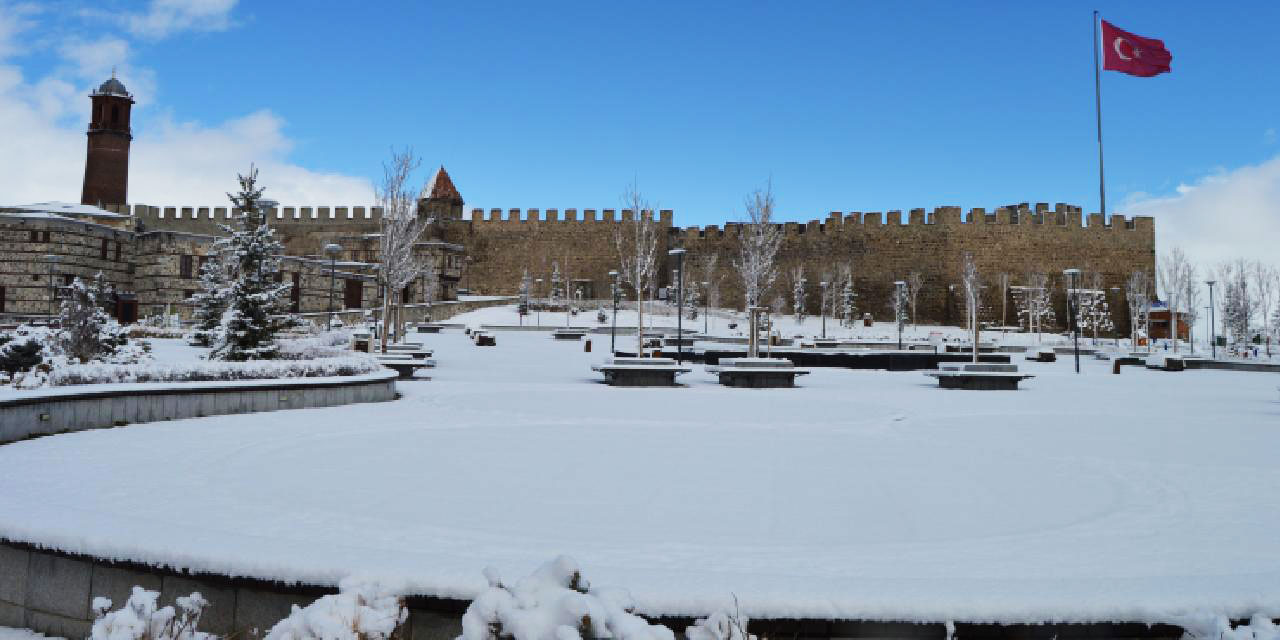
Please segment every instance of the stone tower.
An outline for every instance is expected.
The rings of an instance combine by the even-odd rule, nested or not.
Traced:
[[[130,113],[134,100],[114,74],[90,95],[92,106],[91,119],[88,131],[87,152],[81,203],[92,205],[118,205],[127,204],[129,150],[131,141]]]
[[[418,204],[418,212],[420,216],[424,215],[434,218],[437,223],[452,220],[462,220],[464,201],[445,169],[441,166],[420,193]]]

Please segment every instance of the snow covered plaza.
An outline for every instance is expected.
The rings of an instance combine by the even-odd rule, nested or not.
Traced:
[[[456,328],[424,338],[439,364],[431,379],[400,382],[401,399],[392,402],[174,421],[60,435],[0,446],[0,538],[77,554],[222,575],[331,586],[352,573],[404,585],[407,593],[468,601],[484,587],[484,566],[518,577],[558,554],[572,555],[596,584],[628,588],[642,615],[699,617],[737,601],[749,617],[922,622],[1075,623],[1121,622],[1174,623],[1204,611],[1236,618],[1280,615],[1280,466],[1280,406],[1274,374],[1200,370],[1174,374],[1131,367],[1111,375],[1110,363],[1085,359],[1077,376],[1069,359],[1022,365],[1037,377],[1016,392],[943,391],[921,373],[816,368],[793,390],[745,390],[720,387],[698,364],[677,389],[621,389],[604,386],[589,368],[608,347],[609,333],[589,335],[598,353],[585,353],[580,342],[553,341],[545,331],[499,331],[497,348],[475,348]],[[458,321],[515,315],[505,306],[476,312]]]

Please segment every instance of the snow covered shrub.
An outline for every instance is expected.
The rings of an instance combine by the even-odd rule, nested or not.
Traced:
[[[308,360],[322,358],[342,357],[351,355],[352,332],[346,330],[334,330],[317,334],[313,336],[278,341],[279,354],[282,359],[297,360]]]
[[[338,594],[324,596],[304,608],[294,605],[289,616],[278,623],[267,633],[265,640],[386,640],[395,636],[409,615],[399,596],[375,582],[347,579],[340,584]]]
[[[95,617],[89,640],[211,640],[214,636],[196,630],[202,613],[209,603],[197,592],[185,597],[176,598],[175,606],[157,607],[159,593],[134,585],[130,598],[123,607],[115,611],[108,611],[113,603],[107,598],[95,598],[93,602]]]
[[[687,640],[756,640],[756,636],[747,632],[748,619],[736,612],[732,613],[724,611],[716,612],[707,618],[699,620],[685,629],[685,636]]]
[[[128,343],[128,335],[103,309],[101,301],[108,291],[101,271],[89,282],[77,277],[70,286],[67,298],[62,302],[60,314],[59,348],[70,361],[89,362],[109,356]]]
[[[378,371],[382,369],[377,361],[368,357],[353,356],[342,358],[328,358],[316,360],[297,360],[230,362],[193,362],[166,364],[152,363],[125,365],[98,364],[70,365],[57,367],[49,374],[47,383],[51,386],[115,383],[184,382],[217,381],[348,376],[360,375]]]
[[[5,334],[0,336],[0,370],[11,377],[20,372],[27,372],[44,361],[43,346],[39,340],[31,337],[21,337]]]
[[[608,637],[624,640],[674,640],[673,631],[661,625],[652,625],[632,612],[634,605],[625,591],[592,589],[570,557],[560,556],[511,586],[504,585],[494,569],[486,569],[485,574],[490,586],[471,603],[463,617],[463,633],[458,640],[496,640],[503,637],[518,640],[573,640]]]
[[[1185,630],[1181,640],[1280,640],[1280,626],[1275,625],[1267,616],[1255,614],[1248,624],[1232,627],[1230,620],[1225,616],[1213,614],[1198,614],[1180,617],[1172,622]]]

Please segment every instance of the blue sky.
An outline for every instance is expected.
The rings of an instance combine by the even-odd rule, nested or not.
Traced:
[[[155,0],[135,3],[43,4],[34,11],[8,4],[29,25],[15,34],[5,63],[19,70],[29,87],[53,76],[73,85],[53,122],[82,139],[88,89],[114,55],[124,80],[139,97],[131,199],[142,202],[221,193],[233,177],[208,163],[192,166],[200,181],[157,178],[195,147],[237,147],[237,162],[260,153],[264,179],[286,196],[358,199],[362,179],[375,178],[390,146],[412,145],[428,165],[445,164],[471,207],[603,208],[617,206],[622,189],[634,178],[651,199],[676,210],[679,225],[717,224],[740,215],[742,196],[772,178],[783,218],[805,220],[836,210],[872,211],[950,205],[990,207],[1020,201],[1063,201],[1098,208],[1090,10],[1139,35],[1164,39],[1174,55],[1172,74],[1146,79],[1105,72],[1102,79],[1110,209],[1140,210],[1241,170],[1269,167],[1280,151],[1280,78],[1271,67],[1280,59],[1280,3],[1216,6],[1187,2],[1016,3],[702,2],[689,3],[275,2],[238,4],[233,0]],[[69,54],[67,42],[82,42],[89,51]],[[75,199],[77,180],[56,197]]]

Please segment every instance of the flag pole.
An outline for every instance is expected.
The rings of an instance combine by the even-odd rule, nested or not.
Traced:
[[[1093,53],[1095,65],[1095,100],[1097,131],[1098,153],[1099,189],[1101,214],[1105,225],[1107,221],[1103,156],[1103,145],[1101,115],[1100,80],[1099,53],[1100,46],[1099,37],[1099,11],[1093,10]]]

